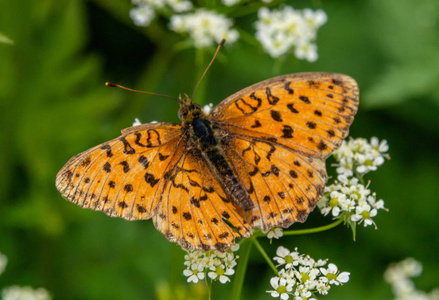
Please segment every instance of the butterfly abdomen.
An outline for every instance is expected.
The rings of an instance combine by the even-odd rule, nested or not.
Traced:
[[[220,147],[219,141],[218,141],[213,132],[210,121],[201,117],[201,118],[194,118],[191,124],[192,130],[192,139],[196,139],[199,148],[213,170],[215,170],[225,190],[238,206],[247,211],[255,207],[251,199],[247,191],[234,172],[230,165],[227,161]]]

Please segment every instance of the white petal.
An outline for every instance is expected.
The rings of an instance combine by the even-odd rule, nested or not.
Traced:
[[[349,281],[349,277],[350,273],[348,272],[343,272],[339,274],[337,278],[337,280],[341,282],[341,283],[345,283]]]

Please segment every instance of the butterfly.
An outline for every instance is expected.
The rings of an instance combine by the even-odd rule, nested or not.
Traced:
[[[215,250],[224,251],[235,244],[235,239],[250,237],[253,228],[259,228],[264,232],[276,226],[286,228],[295,222],[304,222],[323,194],[327,178],[325,158],[342,144],[357,111],[359,100],[359,91],[356,81],[347,75],[331,73],[301,73],[275,77],[250,86],[226,98],[207,115],[202,109],[187,96],[181,98],[178,114],[183,124],[161,123],[142,124],[125,129],[120,137],[94,147],[71,158],[56,176],[56,187],[66,199],[82,207],[102,211],[112,217],[121,217],[128,220],[142,220],[152,218],[155,226],[170,242],[177,242],[185,249]]]

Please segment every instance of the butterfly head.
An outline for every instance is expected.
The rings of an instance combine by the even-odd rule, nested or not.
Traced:
[[[196,103],[193,103],[191,99],[188,95],[185,94],[184,97],[179,97],[180,104],[180,108],[178,112],[178,115],[179,119],[183,121],[183,123],[190,123],[194,120],[192,119],[199,117],[200,115],[204,115],[204,113],[202,110],[200,105]]]

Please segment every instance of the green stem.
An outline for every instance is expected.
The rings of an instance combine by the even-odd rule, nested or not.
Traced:
[[[283,236],[290,235],[300,235],[304,234],[315,233],[325,231],[333,228],[337,226],[343,222],[343,219],[337,219],[336,221],[330,224],[314,228],[307,229],[295,230],[283,231]],[[251,237],[257,238],[262,237],[267,235],[265,233],[260,232],[255,234]]]
[[[294,230],[284,231],[283,234],[284,236],[291,235],[298,235],[314,233],[325,231],[333,228],[336,227],[343,222],[343,219],[341,218],[330,224],[314,228],[298,230]]]
[[[195,51],[195,62],[196,68],[194,84],[195,89],[196,85],[201,78],[207,66],[205,62],[205,49],[196,48]],[[196,98],[196,102],[201,105],[204,105],[206,101],[205,100],[206,91],[207,85],[206,83],[208,74],[207,73],[203,80],[198,86],[196,92],[196,94],[194,94],[194,98]],[[194,99],[191,100],[194,101]]]
[[[240,300],[245,276],[251,249],[252,245],[248,240],[245,240],[240,243],[239,259],[239,263],[236,271],[235,276],[233,283],[230,299],[233,300]]]
[[[208,299],[211,300],[212,290],[212,281],[209,277],[209,279],[206,278],[206,282],[208,287]]]
[[[277,276],[278,272],[275,266],[272,261],[267,254],[263,248],[254,236],[251,237],[253,238],[251,238],[256,247],[267,262]]]

